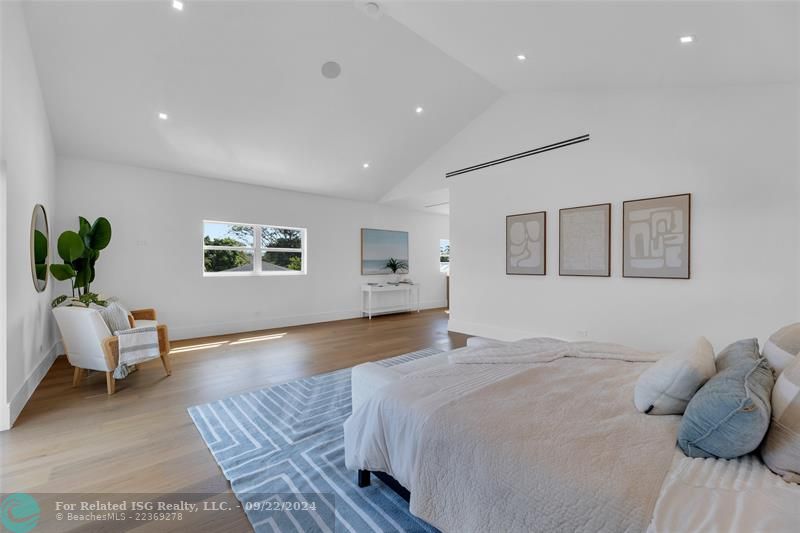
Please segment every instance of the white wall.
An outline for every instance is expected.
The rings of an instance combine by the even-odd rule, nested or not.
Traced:
[[[105,215],[112,223],[113,235],[110,247],[102,252],[93,289],[117,296],[130,307],[156,307],[160,318],[170,326],[171,338],[185,338],[355,317],[360,315],[360,284],[377,276],[360,276],[360,228],[366,227],[409,231],[411,278],[421,283],[422,307],[445,306],[445,278],[439,271],[439,238],[448,238],[448,218],[366,203],[356,202],[121,165],[84,160],[58,158],[58,232],[76,227],[79,214],[91,219]],[[307,276],[202,277],[202,223],[203,219],[307,227]]]
[[[797,94],[794,85],[603,93],[524,93],[505,96],[433,158],[442,172],[590,132],[591,142],[452,178],[450,182],[452,263],[451,268],[451,330],[507,338],[544,334],[575,339],[584,330],[590,338],[623,342],[649,349],[672,348],[696,335],[705,335],[718,347],[748,335],[764,338],[779,327],[798,319],[798,250],[800,221],[798,217]],[[623,200],[692,192],[692,280],[622,279],[621,274],[621,213]],[[612,202],[612,275],[611,279],[558,277],[558,208]],[[547,277],[504,275],[505,215],[540,210],[548,210]]]
[[[38,203],[44,204],[52,221],[54,213],[54,152],[49,125],[43,102],[22,9],[18,2],[2,2],[2,92],[3,156],[6,167],[6,269],[7,300],[6,345],[6,394],[3,399],[4,421],[13,422],[57,355],[57,339],[50,310],[50,289],[38,294],[33,287],[30,264],[30,224],[33,207]]]
[[[2,48],[0,48],[0,431],[10,428],[9,411],[6,392],[7,380],[7,348],[6,341],[7,322],[6,311],[7,305],[6,284],[6,241],[7,233],[6,222],[7,204],[6,197],[7,181],[3,131],[4,127],[2,98],[3,92],[3,57]],[[0,1],[0,47],[2,47],[3,22],[4,18],[4,6]]]

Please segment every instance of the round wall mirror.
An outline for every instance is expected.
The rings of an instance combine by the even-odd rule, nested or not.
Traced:
[[[48,270],[50,261],[49,248],[49,230],[46,212],[42,205],[38,204],[34,208],[32,216],[31,227],[31,268],[34,286],[38,292],[43,292],[47,286],[48,278]]]

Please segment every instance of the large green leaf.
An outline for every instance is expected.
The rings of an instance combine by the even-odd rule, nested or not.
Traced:
[[[112,234],[111,224],[106,218],[100,217],[93,223],[91,230],[91,238],[90,245],[93,250],[101,250],[107,247],[110,242]]]
[[[34,230],[34,262],[37,264],[43,264],[46,262],[48,250],[48,239],[40,230]]]
[[[76,272],[70,265],[64,264],[54,264],[50,266],[50,272],[57,280],[61,281],[65,281],[72,278],[76,276]]]
[[[85,258],[81,258],[73,262],[73,267],[76,273],[75,280],[75,288],[81,288],[85,287],[90,283],[93,276],[93,269],[89,263],[89,260]]]
[[[85,248],[81,238],[78,234],[73,231],[65,231],[60,236],[57,243],[57,248],[59,255],[65,263],[71,263],[80,257],[83,253]]]
[[[75,288],[84,288],[90,283],[89,279],[91,276],[90,270],[87,266],[87,268],[76,272],[75,283]]]
[[[79,215],[79,235],[83,236],[87,234],[91,231],[91,225],[89,221],[85,218]]]
[[[79,216],[79,230],[78,232],[83,241],[85,246],[89,247],[91,243],[90,242],[91,225],[87,219],[83,217]]]

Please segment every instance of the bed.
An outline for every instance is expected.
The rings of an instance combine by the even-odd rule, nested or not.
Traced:
[[[566,352],[556,339],[532,339],[518,344],[478,340],[466,348],[387,368],[371,363],[353,369],[353,413],[345,424],[345,450],[348,469],[385,473],[410,493],[410,512],[444,531],[713,531],[793,531],[800,517],[800,486],[784,482],[752,455],[730,461],[686,458],[674,445],[679,416],[643,416],[631,404],[636,377],[658,357],[617,345],[578,342]]]

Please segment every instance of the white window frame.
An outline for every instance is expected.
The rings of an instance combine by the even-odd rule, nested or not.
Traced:
[[[203,242],[201,254],[201,270],[204,277],[241,277],[264,276],[290,276],[307,275],[306,249],[307,245],[307,228],[284,226],[269,224],[259,224],[211,220],[203,219],[203,241],[205,236],[204,226],[208,223],[243,226],[253,227],[254,246],[223,246],[207,245]],[[253,252],[253,270],[245,272],[205,272],[204,258],[206,250],[225,250],[249,252]],[[288,248],[262,247],[262,228],[271,228],[300,231],[301,237],[301,248]],[[263,253],[270,252],[289,252],[296,253],[300,251],[302,270],[271,271],[262,271],[262,259]]]

